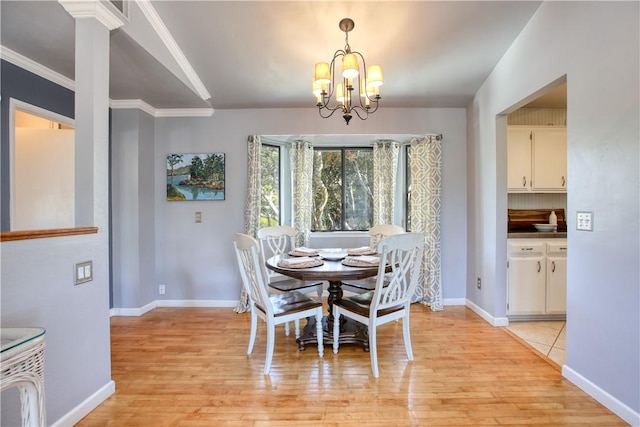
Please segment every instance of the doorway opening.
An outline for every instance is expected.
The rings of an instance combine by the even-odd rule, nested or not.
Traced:
[[[565,76],[533,94],[506,111],[496,122],[506,137],[506,181],[507,234],[505,245],[507,258],[505,279],[506,311],[509,331],[560,366],[566,362],[566,258],[568,246],[566,229],[567,196],[569,182],[567,178],[567,141],[566,137],[567,117],[567,82]],[[556,212],[563,218],[550,233],[537,232],[536,223],[548,224],[550,216],[555,217]]]

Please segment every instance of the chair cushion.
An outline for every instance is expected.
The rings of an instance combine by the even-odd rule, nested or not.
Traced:
[[[269,283],[269,287],[273,288],[279,291],[284,292],[294,291],[303,289],[315,287],[323,284],[323,281],[305,281],[294,279],[287,279],[283,280],[275,281]]]
[[[333,305],[337,305],[352,312],[368,317],[371,303],[374,293],[375,292],[371,291],[338,300],[340,301],[334,301]],[[378,310],[377,315],[379,317],[404,309],[404,305],[397,305],[399,306],[390,307],[382,310]]]
[[[274,312],[274,316],[280,316],[292,313],[320,307],[322,307],[322,302],[314,299],[298,291],[286,292],[288,293],[270,295],[270,297]],[[257,306],[261,311],[265,311],[263,307]]]

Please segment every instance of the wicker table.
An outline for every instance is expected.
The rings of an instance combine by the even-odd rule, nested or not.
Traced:
[[[21,403],[22,426],[46,426],[46,420],[44,393],[44,352],[45,342],[44,338],[45,330],[41,328],[0,328],[1,351],[0,370],[0,391],[13,387],[19,387]]]

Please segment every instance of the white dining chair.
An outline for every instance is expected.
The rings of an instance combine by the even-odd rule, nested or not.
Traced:
[[[408,360],[413,360],[413,355],[410,336],[410,308],[411,298],[414,294],[417,286],[424,249],[424,233],[404,233],[388,237],[380,241],[378,248],[380,255],[380,264],[378,270],[377,282],[374,290],[338,300],[333,303],[334,328],[333,333],[333,352],[337,355],[339,347],[339,334],[340,316],[344,316],[368,326],[369,348],[373,377],[378,379],[379,373],[377,355],[377,326],[402,318],[403,330],[403,338]],[[384,276],[388,267],[391,271]],[[389,283],[385,283],[385,276]]]
[[[257,331],[257,317],[261,318],[267,326],[267,344],[264,374],[269,374],[272,362],[275,342],[275,326],[291,321],[297,321],[313,316],[316,321],[316,328],[319,356],[323,357],[322,310],[322,301],[316,300],[298,291],[294,291],[269,295],[267,285],[266,270],[260,254],[260,246],[258,241],[249,235],[238,233],[234,242],[237,260],[244,288],[248,295],[251,317],[251,329],[247,354],[251,355],[255,343]]]
[[[281,225],[259,228],[256,235],[260,245],[260,251],[263,265],[269,257],[282,254],[294,249],[297,232],[295,228],[290,226],[282,226]],[[292,278],[267,269],[267,273],[268,285],[273,292],[280,293],[297,290],[306,293],[315,289],[320,301],[323,293],[323,281],[305,281]],[[297,320],[294,324],[294,333],[296,338],[300,337],[300,328],[299,323]],[[288,337],[290,333],[290,327],[288,321],[285,325],[285,333]]]
[[[269,257],[286,253],[295,248],[295,239],[297,232],[295,228],[290,226],[271,226],[258,229],[256,236],[260,243],[261,251],[263,258],[263,263]],[[314,288],[318,296],[318,300],[322,298],[324,288],[323,281],[304,281],[291,278],[268,269],[268,282],[270,287],[278,291],[285,292],[293,290],[304,290]]]
[[[404,233],[405,231],[403,227],[391,224],[379,224],[369,228],[368,234],[370,235],[369,248],[376,248],[381,240],[389,236]],[[374,290],[378,278],[374,276],[369,278],[356,280],[351,280],[343,282],[343,290],[349,291],[353,293],[360,293]]]

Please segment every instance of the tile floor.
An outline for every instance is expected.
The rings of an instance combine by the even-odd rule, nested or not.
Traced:
[[[527,343],[561,367],[564,365],[566,358],[566,321],[511,321],[507,329],[519,337]]]

